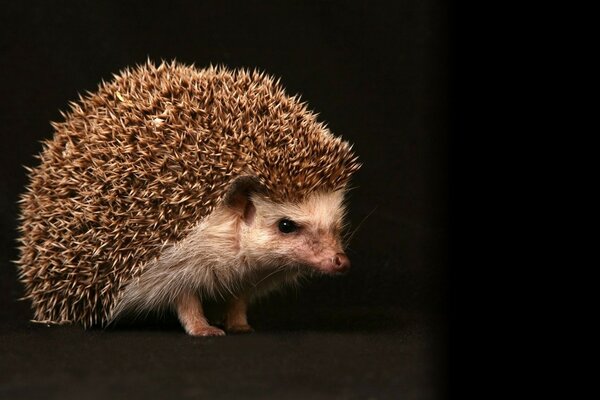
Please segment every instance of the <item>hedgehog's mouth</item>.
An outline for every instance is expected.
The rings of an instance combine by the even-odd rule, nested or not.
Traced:
[[[348,271],[351,264],[347,256],[343,253],[338,253],[330,258],[323,259],[316,263],[305,262],[298,264],[301,269],[311,274],[334,276],[345,275]]]
[[[280,263],[274,264],[274,265],[275,273],[287,270],[295,270],[299,273],[309,275],[319,276],[323,275],[330,276],[339,276],[347,274],[351,264],[347,256],[343,253],[338,253],[331,257],[313,261],[314,260],[299,260],[297,259],[291,262],[288,260],[280,260]],[[275,267],[278,264],[278,267]]]

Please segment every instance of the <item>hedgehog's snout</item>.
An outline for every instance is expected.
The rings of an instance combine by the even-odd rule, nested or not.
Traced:
[[[342,274],[346,273],[349,269],[351,265],[350,261],[346,254],[342,252],[338,252],[332,256],[325,259],[320,262],[318,266],[318,269],[327,274],[335,275]]]
[[[343,273],[347,272],[351,265],[351,263],[349,259],[345,253],[338,253],[333,257],[332,262],[333,265],[332,268],[336,273]]]

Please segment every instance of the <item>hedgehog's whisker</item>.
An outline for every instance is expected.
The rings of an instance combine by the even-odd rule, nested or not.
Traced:
[[[375,206],[359,223],[349,234],[345,235],[343,239],[344,245],[344,247],[346,247],[364,223],[376,210],[378,206]]]
[[[288,262],[280,266],[257,282],[253,284],[253,287],[256,287],[261,283],[270,277],[282,271],[290,265],[291,263]]]

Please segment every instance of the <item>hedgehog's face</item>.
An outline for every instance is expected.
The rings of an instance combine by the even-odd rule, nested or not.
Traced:
[[[341,237],[344,216],[343,191],[316,193],[297,203],[274,203],[257,194],[252,195],[246,207],[240,231],[240,250],[249,262],[258,266],[276,267],[288,265],[293,266],[308,266],[320,272],[331,274],[345,272],[350,266],[350,261],[344,252]]]

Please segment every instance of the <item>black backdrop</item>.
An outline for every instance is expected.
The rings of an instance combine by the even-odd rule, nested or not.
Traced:
[[[3,4],[0,13],[0,128],[2,141],[0,163],[0,262],[0,321],[7,329],[25,324],[30,316],[28,304],[15,301],[22,294],[11,259],[15,258],[16,201],[26,181],[24,165],[35,165],[34,155],[42,148],[39,141],[52,136],[49,120],[61,120],[59,110],[65,110],[68,102],[87,90],[93,91],[101,79],[110,80],[112,73],[130,65],[150,60],[173,59],[198,66],[221,63],[231,67],[256,67],[280,78],[289,93],[299,93],[335,133],[352,142],[364,166],[355,177],[350,203],[352,225],[361,225],[350,246],[349,254],[354,266],[346,277],[311,282],[297,294],[278,296],[265,305],[273,309],[310,310],[356,307],[366,310],[393,309],[412,315],[436,315],[444,312],[447,241],[449,53],[448,6],[440,0],[405,0],[394,2],[334,2],[324,1],[284,2],[266,7],[263,2],[246,1],[233,4],[225,2],[129,2],[63,1],[15,2]],[[314,327],[320,324],[307,314],[306,323]]]

